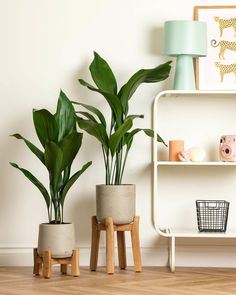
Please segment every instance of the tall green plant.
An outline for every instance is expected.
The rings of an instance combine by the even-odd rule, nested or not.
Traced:
[[[170,69],[170,61],[160,65],[152,69],[142,69],[136,72],[118,91],[115,77],[109,65],[98,53],[94,52],[94,58],[89,68],[93,80],[97,87],[93,86],[82,79],[79,79],[80,84],[92,91],[100,93],[106,100],[110,107],[111,113],[110,124],[108,125],[104,116],[100,110],[93,106],[76,102],[72,102],[82,107],[87,111],[77,111],[77,121],[80,128],[96,138],[100,142],[102,149],[106,172],[106,184],[121,184],[129,152],[132,146],[134,137],[142,130],[147,136],[154,137],[154,132],[150,129],[133,128],[133,120],[145,117],[142,115],[137,115],[129,114],[129,101],[136,90],[141,83],[155,83],[166,79],[169,75]],[[166,145],[161,137],[158,134],[156,139]]]
[[[47,190],[43,184],[29,171],[20,167],[14,163],[9,163],[14,167],[20,170],[39,190],[42,194],[46,203],[49,223],[63,223],[63,212],[65,199],[70,188],[84,171],[93,163],[91,162],[87,163],[78,171],[71,176],[71,166],[81,146],[83,134],[76,131],[76,120],[74,107],[65,94],[61,90],[58,100],[56,114],[51,114],[47,109],[33,110],[33,120],[36,133],[39,140],[43,148],[43,151],[19,134],[12,134],[13,137],[23,140],[27,146],[42,163],[47,168],[49,176],[49,189]]]

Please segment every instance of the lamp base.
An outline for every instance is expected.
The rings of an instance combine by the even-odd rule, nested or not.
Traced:
[[[177,90],[195,90],[196,88],[195,83],[195,79],[193,63],[193,57],[190,55],[178,55],[176,61],[176,66],[174,84],[174,89]]]

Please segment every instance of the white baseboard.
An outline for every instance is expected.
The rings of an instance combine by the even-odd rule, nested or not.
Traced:
[[[236,267],[236,255],[235,246],[201,246],[181,245],[176,247],[176,266],[197,267]],[[32,245],[0,245],[0,266],[32,266],[33,264]],[[145,247],[141,249],[142,255],[142,262],[143,266],[167,266],[167,246],[165,245],[154,247]],[[89,266],[90,251],[90,247],[80,247],[80,266]],[[98,266],[105,266],[105,248],[100,248]],[[132,253],[132,249],[128,247],[127,250],[127,265],[133,265]],[[116,265],[117,263],[117,254],[116,256]]]

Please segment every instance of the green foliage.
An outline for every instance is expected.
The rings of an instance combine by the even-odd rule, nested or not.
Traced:
[[[168,78],[171,67],[169,62],[160,65],[152,69],[142,69],[138,71],[117,91],[117,83],[114,75],[109,65],[98,53],[94,52],[94,58],[89,68],[93,80],[97,88],[82,79],[79,79],[80,84],[86,87],[90,90],[100,93],[106,99],[111,111],[110,125],[108,125],[102,112],[93,106],[76,102],[72,102],[84,108],[88,111],[86,112],[80,110],[77,112],[77,122],[80,128],[96,138],[101,143],[106,171],[106,184],[121,184],[128,154],[132,146],[134,137],[142,130],[148,137],[154,137],[154,132],[150,129],[139,129],[141,128],[132,129],[134,119],[143,118],[143,115],[129,115],[129,101],[141,83],[153,83],[162,81]],[[166,145],[161,137],[157,134],[157,140]]]
[[[27,146],[47,168],[49,176],[49,190],[29,171],[20,167],[14,163],[9,163],[15,168],[21,171],[40,191],[46,203],[48,215],[49,223],[63,223],[63,211],[65,199],[70,188],[84,171],[93,163],[91,162],[87,163],[78,171],[70,177],[71,166],[81,146],[83,134],[76,131],[76,119],[74,107],[65,94],[61,90],[58,100],[56,113],[52,114],[47,110],[33,110],[33,120],[36,133],[44,151],[42,151],[29,141],[19,134],[12,134],[13,137],[23,140]]]

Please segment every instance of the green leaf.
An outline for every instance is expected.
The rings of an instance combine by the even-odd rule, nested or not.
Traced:
[[[132,96],[138,87],[141,83],[150,83],[159,82],[168,78],[171,67],[170,65],[171,61],[168,62],[160,65],[152,69],[142,69],[137,72],[130,78],[126,84],[124,84],[118,94],[119,98],[120,97],[123,108],[123,110],[127,115],[128,111],[128,101]]]
[[[39,190],[42,194],[46,203],[48,210],[50,206],[50,197],[46,189],[42,183],[30,172],[27,170],[23,168],[20,168],[17,164],[13,163],[10,163],[13,167],[18,169],[34,184]]]
[[[44,157],[44,153],[40,150],[33,144],[29,141],[19,134],[12,134],[14,135],[10,135],[12,136],[18,139],[19,139],[23,140],[28,147],[38,158],[43,164],[45,164]]]
[[[79,112],[75,112],[82,115],[88,119],[96,123],[98,123],[94,116],[87,112],[81,111],[77,111]]]
[[[113,157],[116,152],[122,139],[127,131],[132,127],[132,120],[130,117],[129,119],[125,119],[127,120],[117,129],[115,133],[113,133],[109,141],[109,145],[111,153],[111,154]]]
[[[145,115],[129,115],[125,118],[129,119],[127,118],[131,118],[132,120],[138,118],[142,118],[143,120],[144,116]]]
[[[65,183],[69,180],[70,176],[71,166],[67,166],[63,171],[63,181],[62,179],[63,186],[64,188]]]
[[[86,87],[91,90],[99,93],[103,95],[107,101],[111,109],[115,116],[118,127],[119,126],[123,123],[122,122],[123,111],[121,102],[118,96],[114,94],[102,91],[102,90],[96,88],[90,84],[85,81],[81,79],[79,79],[80,84]]]
[[[85,108],[93,113],[97,116],[100,121],[104,126],[106,129],[106,122],[105,118],[101,112],[96,108],[92,106],[86,104],[80,103],[78,103],[74,101],[72,101],[72,103],[83,106]]]
[[[131,148],[134,136],[141,131],[143,130],[139,128],[137,128],[135,129],[130,132],[126,134],[125,139],[125,143],[127,146],[128,151],[130,148]]]
[[[105,149],[107,152],[108,146],[108,138],[105,127],[102,124],[93,122],[92,120],[86,120],[78,116],[77,117],[77,122],[80,128],[96,138],[100,141],[102,145]]]
[[[148,136],[153,138],[154,136],[154,131],[151,129],[144,129],[136,128],[126,135],[125,139],[125,143],[127,146],[128,150],[131,148],[134,136],[141,131],[143,131],[147,136],[148,134]],[[157,134],[157,141],[162,143],[167,147],[166,143],[164,141],[160,136],[161,135]]]
[[[70,101],[66,95],[63,91],[60,91],[60,94],[58,100],[57,106],[57,110],[55,116],[55,117],[59,131],[58,138],[59,143],[64,137],[65,136],[75,131],[76,121],[75,115],[75,111],[71,101]]]
[[[80,176],[92,163],[92,161],[91,161],[87,163],[78,171],[70,178],[64,187],[62,191],[61,203],[62,207],[63,207],[66,195],[67,195],[67,193],[71,187],[74,183]]]
[[[62,151],[63,157],[61,167],[61,171],[62,171],[68,166],[70,167],[81,146],[83,134],[82,133],[74,132],[63,138],[65,139],[63,139],[59,144],[59,145]]]
[[[94,58],[89,68],[93,79],[95,83],[99,89],[105,92],[116,94],[117,92],[117,85],[115,77],[109,65],[108,64],[98,53],[94,52]]]
[[[44,109],[40,110],[33,110],[33,119],[36,132],[39,139],[43,147],[45,147],[47,141],[52,141],[57,142],[58,140],[58,127],[56,121],[54,117],[48,110]]]
[[[51,141],[50,141],[46,143],[45,150],[45,164],[49,172],[50,180],[50,182],[52,186],[54,194],[55,194],[59,191],[60,187],[61,176],[62,168],[63,157],[63,153],[60,147],[55,143]]]

